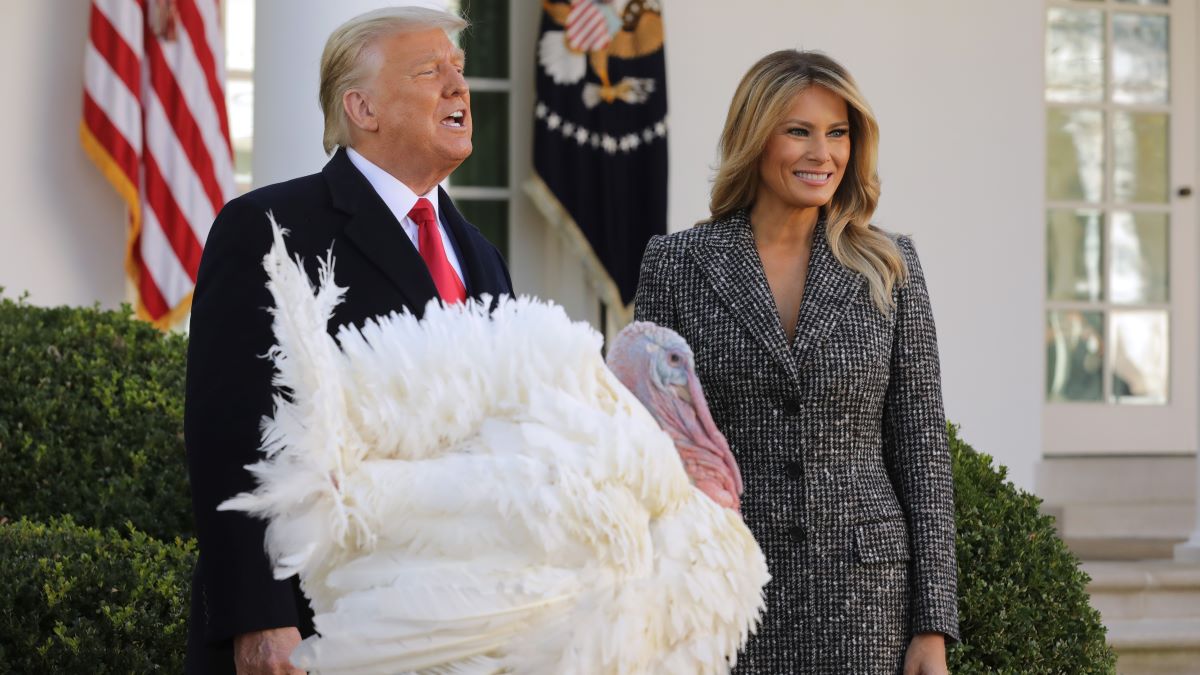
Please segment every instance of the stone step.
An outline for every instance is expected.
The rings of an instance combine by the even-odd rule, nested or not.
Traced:
[[[1107,638],[1118,654],[1117,672],[1123,675],[1200,674],[1200,564],[1183,563],[1167,560],[1126,562],[1087,562],[1081,567],[1092,579],[1088,586],[1092,604],[1101,614],[1108,633]]]
[[[1107,623],[1109,642],[1118,654],[1117,669],[1118,675],[1200,675],[1200,619],[1142,619],[1138,620],[1119,620]]]
[[[1169,560],[1173,558],[1175,546],[1185,540],[1180,538],[1119,537],[1065,537],[1064,541],[1070,550],[1083,561],[1122,561]]]
[[[1064,503],[1055,505],[1058,512],[1057,527],[1063,538],[1132,538],[1185,540],[1195,526],[1195,505],[1191,502],[1144,504],[1126,503]]]
[[[1088,457],[1054,457],[1042,459],[1036,470],[1036,493],[1051,505],[1088,504],[1152,504],[1195,503],[1197,477],[1195,456]]]
[[[1194,456],[1091,457],[1054,457],[1044,459],[1037,468],[1037,493],[1044,500],[1042,511],[1055,517],[1059,533],[1083,559],[1124,560],[1173,557],[1170,546],[1188,537],[1196,526],[1196,465]]]
[[[1143,561],[1139,562],[1086,562],[1082,568],[1092,579],[1088,586],[1093,606],[1100,611],[1105,622],[1171,619],[1184,619],[1200,621],[1200,565],[1178,563],[1171,561]]]

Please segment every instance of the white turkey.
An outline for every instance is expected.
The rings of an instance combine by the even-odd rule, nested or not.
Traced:
[[[726,673],[763,611],[762,589],[769,577],[762,553],[736,510],[741,484],[734,457],[709,416],[685,342],[672,332],[647,323],[630,326],[610,346],[611,371],[600,356],[601,337],[584,323],[572,323],[559,307],[526,298],[443,307],[432,301],[420,321],[405,312],[327,334],[327,323],[346,290],[333,284],[333,259],[322,260],[315,289],[299,260],[288,260],[281,229],[275,224],[275,245],[264,260],[274,301],[276,412],[264,422],[263,460],[251,467],[259,487],[221,505],[267,519],[267,548],[279,579],[297,574],[315,613],[316,635],[305,640],[291,657],[295,665],[319,673]],[[658,422],[629,390],[642,395]]]

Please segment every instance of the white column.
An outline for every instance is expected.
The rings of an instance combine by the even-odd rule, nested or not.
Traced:
[[[256,4],[254,86],[254,139],[252,169],[253,185],[257,187],[320,171],[327,159],[322,147],[323,117],[318,104],[319,63],[326,39],[333,30],[347,20],[361,13],[387,6],[414,5],[446,9],[446,0],[430,0],[403,2],[390,0],[258,0]]]
[[[1196,477],[1194,529],[1187,541],[1175,547],[1175,559],[1179,561],[1200,562],[1200,448],[1196,448]],[[1194,192],[1190,199],[1200,199],[1195,193],[1196,189],[1200,187],[1200,162],[1196,162],[1197,171],[1188,183]],[[1200,93],[1200,65],[1194,63],[1189,66],[1193,69],[1194,85]],[[1192,35],[1200,36],[1200,12],[1196,12]],[[1196,134],[1195,139],[1194,150],[1196,157],[1200,158],[1200,134]],[[1200,410],[1196,410],[1196,423],[1200,428]],[[1194,259],[1200,262],[1200,250],[1196,250]],[[1200,345],[1194,345],[1193,348],[1200,348]],[[1200,375],[1196,381],[1200,383]],[[1200,442],[1200,432],[1197,437]]]
[[[1188,541],[1177,545],[1175,549],[1175,560],[1183,562],[1200,562],[1200,457],[1198,457],[1196,464],[1197,472],[1196,510],[1195,521],[1196,525]]]
[[[1200,449],[1197,449],[1195,465],[1196,478],[1194,527],[1192,533],[1186,542],[1179,544],[1175,547],[1175,560],[1182,562],[1200,562]],[[1200,411],[1197,411],[1196,424],[1200,427]],[[1200,251],[1196,251],[1196,259],[1200,261]],[[1200,142],[1197,142],[1197,152],[1200,153]],[[1197,180],[1196,184],[1200,184],[1200,176],[1196,176]],[[1200,373],[1196,376],[1200,379]],[[1200,433],[1196,436],[1200,439]]]
[[[1179,544],[1175,547],[1175,560],[1182,562],[1200,562],[1200,450],[1198,450],[1195,464],[1197,485],[1195,493],[1195,518],[1193,531],[1186,542]],[[1200,414],[1197,414],[1197,424],[1200,424]]]

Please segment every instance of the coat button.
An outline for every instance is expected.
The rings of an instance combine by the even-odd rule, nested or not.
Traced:
[[[788,532],[791,539],[797,543],[803,543],[806,538],[806,530],[800,525],[794,525],[789,528]]]
[[[798,400],[794,399],[785,400],[782,408],[784,413],[790,416],[797,416],[801,411],[801,406]]]
[[[784,470],[788,477],[794,480],[798,479],[802,476],[803,470],[802,464],[797,461],[790,461],[785,463]]]

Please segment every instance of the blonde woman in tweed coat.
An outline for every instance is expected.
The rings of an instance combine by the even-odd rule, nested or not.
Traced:
[[[721,160],[711,199],[712,218],[687,231],[651,239],[644,256],[636,299],[636,318],[672,327],[689,341],[714,418],[735,452],[744,478],[743,515],[767,556],[771,574],[763,623],[738,660],[739,673],[946,673],[945,641],[958,639],[952,481],[945,430],[935,329],[922,271],[910,239],[885,233],[869,224],[880,193],[876,169],[878,131],[875,119],[846,70],[823,54],[788,50],[767,55],[747,72],[735,94],[721,139]]]

